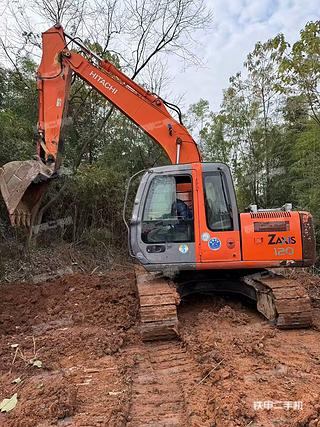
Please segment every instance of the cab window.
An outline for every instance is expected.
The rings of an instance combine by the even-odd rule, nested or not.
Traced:
[[[170,175],[160,175],[154,177],[150,185],[144,208],[142,224],[142,240],[146,243],[185,242],[190,242],[194,241],[193,208],[192,185],[191,175],[178,175],[174,176]]]
[[[204,173],[204,197],[206,214],[207,224],[208,228],[213,231],[224,231],[233,230],[233,225],[231,207],[225,179],[224,175],[218,171],[214,173]]]

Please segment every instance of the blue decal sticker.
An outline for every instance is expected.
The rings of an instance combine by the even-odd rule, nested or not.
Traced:
[[[219,238],[214,237],[209,240],[208,245],[210,249],[215,251],[220,249],[221,247],[221,242]]]
[[[188,245],[184,244],[182,244],[179,246],[179,250],[182,254],[186,254],[187,253],[189,249]]]

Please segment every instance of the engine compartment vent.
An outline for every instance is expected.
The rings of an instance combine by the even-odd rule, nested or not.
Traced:
[[[280,218],[291,217],[291,213],[290,212],[282,211],[270,211],[268,212],[260,212],[250,213],[252,219],[259,219],[268,218],[266,219],[273,218]]]

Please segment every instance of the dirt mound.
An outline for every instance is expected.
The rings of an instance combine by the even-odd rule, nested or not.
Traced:
[[[314,329],[304,330],[281,331],[272,326],[252,309],[237,302],[209,297],[196,297],[191,304],[182,305],[179,311],[182,338],[202,368],[206,383],[210,388],[214,406],[213,417],[215,426],[220,427],[246,426],[261,427],[282,426],[286,427],[317,426],[319,402],[320,349],[319,342],[319,333]],[[316,315],[319,310],[314,306]]]
[[[60,372],[43,372],[45,373],[32,376],[21,389],[19,396],[20,401],[24,403],[17,406],[14,416],[11,421],[11,425],[17,427],[34,427],[35,423],[40,423],[43,419],[60,420],[73,415],[77,406],[77,390],[74,384],[70,383],[68,377]]]
[[[136,330],[137,316],[137,303],[133,271],[126,269],[122,271],[112,271],[101,276],[79,274],[40,284],[28,283],[16,283],[9,285],[2,285],[2,297],[0,303],[0,380],[1,400],[18,392],[18,404],[14,411],[0,417],[0,426],[10,426],[33,427],[45,419],[47,423],[39,425],[55,425],[58,421],[73,416],[77,407],[80,425],[81,407],[87,404],[88,398],[83,398],[79,389],[91,387],[92,376],[106,372],[112,385],[117,377],[121,378],[121,374],[113,375],[120,369],[114,361],[122,347],[136,342],[139,338]],[[114,407],[114,402],[107,404],[104,413],[110,412],[110,417]],[[98,414],[97,403],[90,407],[89,414]],[[10,382],[18,377],[23,381],[15,385]],[[35,366],[34,361],[41,361],[42,368]],[[89,381],[87,387],[80,385]],[[126,370],[120,362],[120,368]]]

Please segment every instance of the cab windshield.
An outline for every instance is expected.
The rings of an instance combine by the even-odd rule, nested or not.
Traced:
[[[153,177],[148,193],[143,214],[142,229],[142,240],[146,243],[185,242],[190,242],[194,241],[193,208],[192,185],[191,176],[185,175],[178,175],[174,176],[170,175]]]

